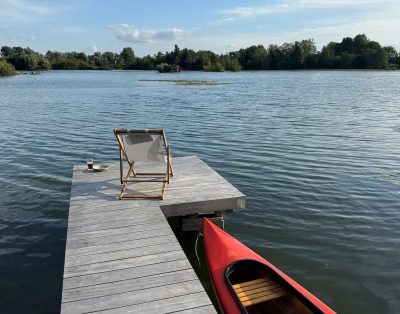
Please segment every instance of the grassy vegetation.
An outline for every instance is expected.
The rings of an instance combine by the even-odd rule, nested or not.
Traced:
[[[16,75],[16,73],[15,69],[13,65],[3,60],[0,60],[0,76],[11,76]]]
[[[163,82],[174,83],[178,85],[226,85],[230,83],[217,82],[213,81],[201,80],[151,80],[144,79],[138,81],[153,82]]]

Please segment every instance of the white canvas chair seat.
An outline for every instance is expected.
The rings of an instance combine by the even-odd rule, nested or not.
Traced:
[[[163,151],[161,142],[162,138],[161,135],[143,134],[127,134],[121,137],[124,143],[125,151],[129,159],[138,162],[166,162],[166,155]]]
[[[158,198],[163,199],[166,187],[173,174],[170,151],[166,138],[164,130],[135,130],[115,129],[114,132],[118,141],[120,150],[120,181],[123,186],[120,195],[120,199],[133,198]],[[126,194],[125,191],[129,182],[162,182],[161,193],[156,195],[136,194]],[[162,163],[166,169],[165,172],[137,172],[135,168],[135,162],[152,163]],[[128,164],[128,172],[124,176],[123,169],[124,162]],[[157,178],[147,179],[137,179],[143,176],[151,176]]]

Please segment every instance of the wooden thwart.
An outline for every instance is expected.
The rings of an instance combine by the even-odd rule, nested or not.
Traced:
[[[254,280],[237,284],[232,286],[239,299],[245,307],[267,301],[275,299],[286,295],[287,294],[280,284],[276,282],[270,277],[266,277]]]
[[[284,292],[276,292],[278,293],[271,294],[256,298],[246,301],[244,301],[242,302],[245,307],[257,304],[263,302],[269,301],[286,295],[286,293]]]

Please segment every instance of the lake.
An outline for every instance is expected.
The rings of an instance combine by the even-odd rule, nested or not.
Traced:
[[[400,311],[400,71],[271,71],[228,73],[187,72],[172,74],[161,74],[150,71],[52,71],[38,75],[24,75],[0,80],[0,313],[58,313],[61,300],[62,278],[72,167],[92,158],[97,162],[115,162],[118,157],[118,146],[112,130],[116,128],[165,128],[173,156],[197,155],[220,173],[247,196],[246,208],[226,215],[226,230],[287,273],[339,313],[395,313]],[[183,86],[168,82],[140,81],[156,79],[190,79],[215,81],[224,85]]]

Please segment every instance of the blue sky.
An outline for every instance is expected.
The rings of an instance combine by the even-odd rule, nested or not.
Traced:
[[[400,0],[288,0],[260,1],[256,0],[242,1],[238,0],[173,1],[83,0],[79,1],[21,0],[0,0],[0,46],[4,45],[30,47],[43,53],[48,50],[69,51],[82,51],[89,53],[96,51],[111,51],[118,52],[124,47],[131,46],[139,56],[173,49],[174,44],[196,50],[205,49],[221,53],[247,47],[254,44],[280,44],[297,40],[314,38],[319,48],[331,41],[339,41],[344,37],[364,33],[371,39],[400,49]]]

